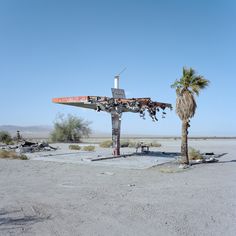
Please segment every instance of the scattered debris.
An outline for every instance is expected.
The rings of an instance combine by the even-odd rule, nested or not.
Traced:
[[[135,187],[137,185],[133,184],[128,184],[129,187]]]
[[[215,154],[212,152],[208,153],[201,153],[201,159],[197,159],[193,160],[190,161],[191,164],[208,163],[214,163],[219,161],[219,160],[215,158],[219,158],[223,155],[225,155],[225,153],[223,154]]]
[[[1,149],[6,150],[14,150],[19,153],[28,153],[44,151],[49,151],[56,150],[58,149],[51,146],[47,143],[45,142],[37,143],[24,140],[23,142],[19,143],[16,145],[5,145],[1,146]]]
[[[190,165],[186,164],[180,164],[179,167],[179,169],[186,169],[190,167]]]
[[[108,175],[111,176],[115,174],[112,172],[102,172],[100,174],[104,175]]]
[[[214,153],[212,152],[208,153],[203,153],[203,155],[214,155]]]
[[[214,157],[209,157],[211,158],[203,159],[203,163],[209,163],[218,162],[219,160]]]

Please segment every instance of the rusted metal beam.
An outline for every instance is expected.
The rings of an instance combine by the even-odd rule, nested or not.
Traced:
[[[111,114],[112,124],[112,143],[113,151],[113,155],[120,155],[120,137],[121,121],[121,115],[114,113],[115,114]]]
[[[99,161],[111,159],[120,158],[124,157],[125,158],[126,157],[136,155],[133,153],[129,154],[116,155],[105,157],[101,157],[93,159],[90,160],[92,161]]]

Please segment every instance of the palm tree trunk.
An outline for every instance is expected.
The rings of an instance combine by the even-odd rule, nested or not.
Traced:
[[[188,120],[182,120],[182,135],[181,152],[181,163],[184,164],[189,164],[188,151],[188,126],[189,128]]]

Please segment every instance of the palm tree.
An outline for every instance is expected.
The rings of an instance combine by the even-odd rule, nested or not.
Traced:
[[[194,116],[197,106],[194,95],[199,95],[200,90],[204,89],[205,88],[209,85],[209,81],[204,78],[203,76],[197,75],[196,74],[195,70],[191,68],[183,68],[183,74],[180,80],[176,80],[171,86],[171,87],[176,89],[176,96],[177,94],[176,103],[176,112],[179,117],[182,121],[182,131],[181,154],[182,158],[180,163],[185,164],[189,164],[188,151],[188,129],[190,126],[190,119]]]

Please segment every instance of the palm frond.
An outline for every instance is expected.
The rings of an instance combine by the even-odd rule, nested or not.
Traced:
[[[205,88],[209,85],[209,81],[203,78],[205,77],[202,76],[198,76],[194,77],[190,86],[190,87],[194,93],[198,96],[200,91],[201,90]]]
[[[176,80],[175,81],[172,85],[171,83],[171,88],[177,88],[178,84],[179,86],[179,82],[180,81]]]
[[[196,73],[194,69],[190,67],[188,73],[189,71],[189,76],[192,77],[194,77]]]

